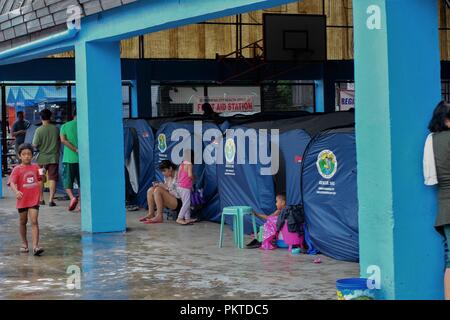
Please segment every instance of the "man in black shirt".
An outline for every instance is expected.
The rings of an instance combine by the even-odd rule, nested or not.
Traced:
[[[25,142],[25,138],[27,129],[30,127],[30,122],[24,119],[24,114],[22,111],[18,111],[20,112],[17,112],[17,121],[13,124],[12,131],[12,135],[15,139],[15,149],[17,154],[18,147]]]

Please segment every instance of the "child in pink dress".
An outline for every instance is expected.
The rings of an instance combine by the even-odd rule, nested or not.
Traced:
[[[178,172],[177,183],[177,190],[182,202],[182,206],[181,208],[176,223],[183,225],[192,224],[193,220],[191,220],[190,215],[191,194],[191,190],[193,185],[193,166],[191,161],[192,157],[192,151],[186,150],[184,158],[185,160],[180,164]]]
[[[264,229],[263,234],[261,247],[259,248],[266,250],[271,250],[277,247],[272,243],[277,237],[278,233],[277,228],[277,222],[278,216],[281,212],[286,206],[286,196],[283,194],[278,194],[276,197],[276,211],[269,215],[265,215],[257,213],[253,214],[266,221],[264,225]]]

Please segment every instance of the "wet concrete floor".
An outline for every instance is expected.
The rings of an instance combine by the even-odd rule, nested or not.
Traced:
[[[21,244],[18,232],[18,216],[11,193],[3,185],[6,195],[0,202],[0,299],[336,299],[335,279],[358,276],[358,264],[338,261],[319,255],[322,264],[313,264],[314,256],[304,255],[294,256],[284,249],[278,249],[270,252],[259,250],[240,250],[233,247],[230,230],[226,228],[224,248],[218,249],[219,224],[202,221],[192,226],[180,226],[171,221],[155,225],[144,225],[138,222],[138,218],[144,215],[143,211],[127,213],[128,232],[92,235],[80,233],[80,214],[67,212],[67,201],[57,201],[57,207],[42,206],[40,213],[41,244],[46,251],[40,258],[18,252]],[[74,287],[77,271],[80,270],[80,288]],[[31,227],[28,232],[31,245]]]

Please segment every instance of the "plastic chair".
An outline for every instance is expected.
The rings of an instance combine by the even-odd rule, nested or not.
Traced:
[[[219,243],[219,247],[220,249],[223,245],[223,236],[225,220],[225,216],[229,215],[233,217],[233,239],[235,246],[239,246],[239,232],[238,234],[239,226],[239,211],[238,207],[224,207],[222,213],[221,217],[220,234]]]
[[[255,217],[252,213],[253,211],[251,207],[243,206],[230,206],[223,209],[221,220],[219,247],[220,249],[223,245],[223,232],[225,220],[225,216],[229,215],[233,217],[233,237],[236,248],[244,249],[244,219],[245,215],[252,215],[253,230],[255,238],[257,238],[257,232],[256,221]]]
[[[257,239],[257,229],[255,216],[252,214],[253,210],[251,207],[245,206],[240,206],[236,208],[238,208],[239,216],[238,234],[239,238],[239,248],[242,249],[244,248],[244,219],[245,215],[250,215],[252,219],[253,230],[254,238]]]

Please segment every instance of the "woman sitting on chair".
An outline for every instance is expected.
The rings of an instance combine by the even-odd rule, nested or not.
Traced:
[[[164,177],[164,183],[154,182],[152,187],[147,191],[148,213],[147,215],[139,220],[145,224],[161,223],[164,221],[163,214],[163,210],[167,208],[178,212],[182,206],[182,202],[177,191],[177,166],[169,160],[164,160],[160,163],[159,168]]]

